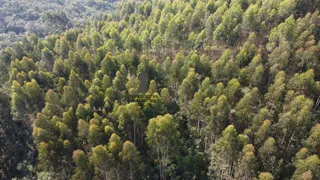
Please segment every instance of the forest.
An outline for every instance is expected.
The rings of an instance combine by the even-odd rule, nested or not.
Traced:
[[[83,27],[86,23],[88,21],[96,19],[101,19],[106,12],[114,9],[114,4],[112,4],[118,0],[44,0],[0,0],[0,48],[2,47],[13,46],[16,41],[23,41],[24,37],[33,33],[42,38],[49,35],[63,32],[72,27]]]
[[[60,25],[63,29],[48,28],[55,32],[41,35],[31,32],[20,41],[0,49],[0,179],[79,180],[138,180],[142,179],[181,180],[197,179],[204,180],[320,180],[320,32],[320,0],[148,0],[138,1],[129,0],[115,3],[115,8],[104,12],[101,16],[89,21],[80,27]]]

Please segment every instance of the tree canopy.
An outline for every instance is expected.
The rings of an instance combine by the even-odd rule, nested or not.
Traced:
[[[20,41],[0,50],[0,179],[100,179],[104,180],[119,179],[259,179],[263,180],[284,179],[320,179],[320,173],[320,127],[319,123],[320,89],[320,26],[319,1],[303,0],[220,0],[124,1],[117,3],[114,10],[101,15],[95,9],[105,11],[111,4],[101,0],[71,1],[58,0],[59,6],[76,8],[67,13],[50,11],[44,14],[31,12],[21,4],[12,1],[10,12],[14,10],[30,16],[16,16],[17,19],[30,18],[44,19],[47,29],[51,23],[57,27],[51,29],[54,34],[29,34]],[[99,15],[72,29],[68,19],[73,11],[88,12],[87,16]],[[3,10],[9,6],[6,0],[0,0],[0,34],[2,24],[11,20]]]

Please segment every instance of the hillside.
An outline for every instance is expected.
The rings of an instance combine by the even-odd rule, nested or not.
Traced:
[[[270,180],[320,180],[320,126],[319,122],[320,88],[320,1],[314,0],[195,0],[189,1],[177,0],[167,1],[161,0],[147,1],[128,1],[119,3],[114,11],[87,23],[82,27],[71,28],[61,33],[42,38],[34,34],[28,36],[21,42],[2,50],[0,56],[0,179],[24,178],[29,179],[84,179],[100,179],[104,180],[123,179],[228,179],[247,180],[251,179]],[[80,22],[76,18],[73,24]]]
[[[24,36],[29,35],[33,33],[41,37],[44,37],[51,34],[60,33],[72,27],[84,26],[87,20],[102,19],[103,15],[114,8],[113,1],[97,0],[0,0],[0,47],[11,46],[16,41],[23,41]]]

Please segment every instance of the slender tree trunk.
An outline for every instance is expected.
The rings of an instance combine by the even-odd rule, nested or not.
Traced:
[[[120,165],[118,163],[116,171],[117,177],[118,180],[122,179],[121,178],[120,173]]]
[[[142,133],[141,138],[141,146],[145,145],[144,144],[144,134],[143,136],[144,129],[140,129],[141,133],[142,131],[141,135]]]
[[[198,117],[197,126],[197,132],[201,131],[200,130],[200,119]]]
[[[130,179],[133,180],[132,166],[131,160],[129,164],[130,172]]]
[[[288,149],[291,143],[291,141],[292,141],[295,134],[295,130],[290,138],[289,142],[286,149]]]
[[[158,159],[159,163],[158,161],[159,165],[159,171],[160,179],[162,179],[162,160],[160,156],[160,150],[158,149],[157,151],[158,155]]]
[[[103,179],[106,180],[107,180],[108,175],[107,177],[107,171],[101,171],[102,176],[103,174]]]
[[[286,136],[286,133],[285,133],[281,142],[281,146],[283,144]]]
[[[134,122],[134,144],[136,144],[136,124]]]

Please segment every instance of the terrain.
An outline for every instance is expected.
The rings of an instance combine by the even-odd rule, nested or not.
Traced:
[[[204,179],[316,180],[320,179],[320,126],[319,122],[320,88],[320,0],[194,0],[190,1],[176,0],[156,0],[152,1],[126,1],[117,4],[114,10],[102,16],[92,13],[97,17],[81,26],[57,30],[48,26],[51,32],[43,38],[36,30],[21,41],[0,51],[0,179],[103,179]],[[80,18],[69,22],[73,24],[82,23]],[[60,25],[70,21],[61,21],[53,26]],[[69,4],[64,4],[62,9],[67,8]]]
[[[43,0],[0,0],[0,47],[12,46],[14,42],[20,41],[21,42],[25,36],[35,34],[40,37],[44,37],[51,34],[60,33],[72,27],[83,27],[86,23],[86,21],[97,19],[102,19],[103,15],[109,11],[113,10],[115,5],[113,1],[95,0]]]

